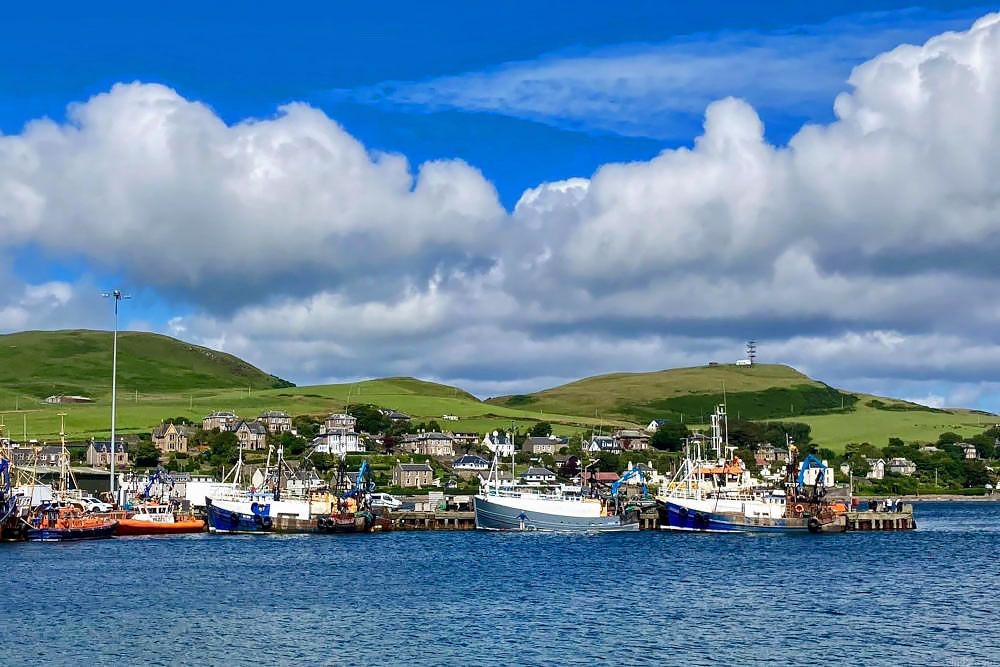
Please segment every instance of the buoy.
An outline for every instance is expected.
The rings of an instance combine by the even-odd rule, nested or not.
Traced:
[[[798,513],[802,513],[804,510],[804,506],[801,504],[797,504],[794,506],[794,510]]]

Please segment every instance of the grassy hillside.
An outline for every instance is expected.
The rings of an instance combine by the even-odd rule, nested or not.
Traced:
[[[180,393],[139,394],[138,399],[127,391],[119,392],[118,427],[121,433],[148,432],[163,419],[180,415],[197,421],[213,410],[232,410],[241,416],[254,417],[266,410],[284,410],[293,415],[323,415],[343,409],[348,402],[372,404],[405,412],[418,421],[437,420],[444,429],[481,432],[512,426],[524,430],[543,418],[553,422],[557,433],[570,434],[589,430],[599,420],[567,416],[540,415],[536,412],[486,404],[460,389],[410,378],[389,378],[354,383],[261,390],[235,389],[203,389]],[[54,439],[59,431],[59,412],[65,413],[67,436],[75,440],[106,436],[109,430],[110,410],[107,402],[89,405],[48,405],[35,401],[27,405],[21,400],[18,411],[14,411],[14,397],[0,395],[0,423],[6,424],[13,437],[20,439],[26,426],[29,438]],[[457,416],[459,421],[443,421],[445,414]]]
[[[100,400],[110,397],[112,358],[112,335],[108,332],[76,330],[48,332],[31,331],[0,336],[0,392],[38,399],[55,394],[81,394]],[[272,388],[289,384],[266,373],[234,356],[160,335],[148,333],[121,332],[118,339],[119,388],[124,393],[139,391],[143,394],[182,392],[210,388],[237,387]]]
[[[678,369],[644,373],[619,373],[592,377],[529,395],[500,397],[489,401],[495,404],[571,414],[599,414],[641,422],[661,417],[700,423],[724,399],[731,415],[747,419],[773,419],[808,414],[819,414],[851,407],[857,399],[855,395],[837,390],[811,379],[792,368],[780,365],[758,365],[751,367],[726,365]]]
[[[418,421],[436,420],[447,430],[483,432],[512,426],[524,431],[540,419],[553,423],[557,433],[566,435],[622,425],[643,424],[654,418],[669,417],[697,426],[725,396],[731,418],[793,420],[811,424],[815,441],[837,450],[849,442],[868,441],[882,446],[892,435],[908,440],[933,440],[944,430],[970,435],[999,420],[995,416],[964,410],[933,410],[905,402],[845,392],[816,381],[785,365],[700,367],[645,373],[619,373],[589,378],[529,395],[502,397],[483,402],[459,388],[414,379],[398,377],[344,384],[294,387],[232,356],[166,337],[142,333],[122,333],[119,339],[118,429],[124,433],[148,432],[164,418],[182,416],[198,421],[208,412],[225,408],[251,418],[266,410],[284,410],[293,415],[323,415],[352,403],[368,403],[405,412]],[[64,331],[60,332],[29,332],[0,336],[0,421],[15,438],[55,439],[59,431],[59,412],[65,413],[67,434],[73,441],[106,436],[109,430],[111,337],[107,332]],[[49,405],[41,402],[45,396],[62,393],[91,395],[97,403],[81,405]],[[458,421],[444,421],[445,414],[458,416]]]

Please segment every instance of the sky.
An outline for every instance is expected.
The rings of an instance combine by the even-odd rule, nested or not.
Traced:
[[[1000,16],[988,5],[954,2],[797,2],[609,3],[581,0],[571,3],[285,3],[103,3],[99,9],[74,3],[4,7],[0,20],[0,331],[112,327],[112,311],[101,290],[120,287],[134,297],[122,307],[122,328],[159,332],[231,352],[299,385],[405,374],[459,385],[483,397],[532,391],[589,375],[736,361],[748,339],[757,340],[759,361],[789,364],[835,386],[923,402],[1000,411],[1000,308],[995,267],[1000,254]]]

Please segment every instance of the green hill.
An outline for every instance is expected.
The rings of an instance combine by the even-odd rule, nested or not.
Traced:
[[[77,394],[97,398],[109,396],[111,388],[112,336],[110,332],[81,330],[46,332],[32,331],[0,335],[0,390],[30,398],[40,399],[53,394]],[[268,374],[234,356],[158,334],[121,331],[118,338],[118,381],[121,392],[138,392],[146,394],[181,392],[210,388],[251,387],[262,389],[289,386],[288,382]]]
[[[808,377],[788,366],[763,364],[750,367],[723,365],[676,369],[642,373],[618,373],[591,377],[528,395],[509,396],[490,399],[493,404],[572,414],[598,414],[641,422],[661,417],[699,423],[716,405],[725,401],[732,416],[752,420],[785,418],[797,415],[822,414],[851,408],[858,399],[856,395],[838,390]]]

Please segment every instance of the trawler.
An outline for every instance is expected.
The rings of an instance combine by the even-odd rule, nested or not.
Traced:
[[[511,476],[508,480],[502,473],[499,454],[495,454],[488,476],[481,479],[480,492],[473,499],[476,528],[484,530],[578,532],[618,532],[639,530],[638,520],[626,520],[625,516],[615,513],[614,507],[608,500],[585,495],[581,487],[563,484],[541,487],[517,482],[512,455],[510,464]]]
[[[677,474],[661,491],[662,495],[657,498],[661,528],[668,530],[703,532],[843,532],[846,528],[845,505],[824,501],[825,488],[822,483],[828,471],[821,461],[811,455],[804,460],[796,477],[796,448],[789,444],[790,460],[784,489],[756,490],[750,484],[750,477],[743,464],[728,444],[725,405],[719,405],[712,417],[711,449],[715,451],[715,458],[709,460],[703,449],[704,441],[701,437],[687,440],[685,459]],[[805,483],[806,470],[816,468],[812,489]]]

